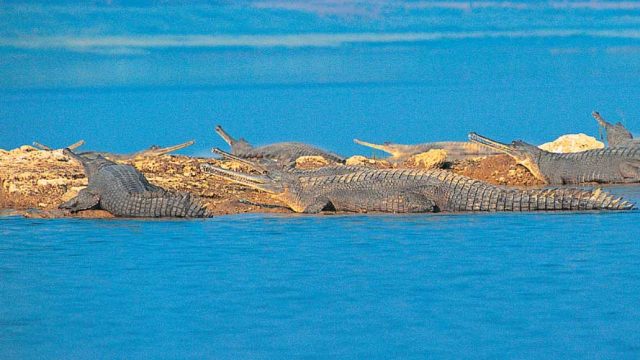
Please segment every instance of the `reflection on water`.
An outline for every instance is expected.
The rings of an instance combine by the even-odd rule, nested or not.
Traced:
[[[637,213],[601,213],[587,214],[514,214],[375,216],[293,216],[233,215],[201,221],[90,220],[83,219],[35,220],[1,217],[0,266],[0,350],[7,358],[62,357],[277,357],[323,354],[344,357],[443,355],[458,356],[472,352],[490,357],[508,354],[515,357],[598,356],[629,356],[639,351],[640,249],[637,242]]]

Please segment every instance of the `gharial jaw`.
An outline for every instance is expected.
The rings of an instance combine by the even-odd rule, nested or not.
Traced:
[[[508,145],[480,135],[474,132],[469,133],[469,141],[482,145],[494,150],[508,155],[514,159],[518,165],[524,166],[532,175],[541,181],[549,184],[549,178],[541,171],[539,164],[538,155],[543,151],[534,146],[521,141],[515,141]]]
[[[383,151],[391,155],[390,160],[400,160],[408,157],[412,155],[415,151],[412,152],[412,146],[406,145],[388,143],[380,144],[376,144],[364,141],[357,139],[353,139],[354,143],[367,147]]]
[[[548,177],[544,175],[539,166],[538,162],[529,157],[521,159],[515,158],[517,164],[522,166],[526,168],[535,178],[545,183],[549,183]]]
[[[635,145],[637,144],[633,137],[633,135],[619,122],[615,124],[612,124],[606,121],[598,112],[595,111],[591,114],[601,127],[605,129],[606,136],[609,147],[625,146],[630,144]]]

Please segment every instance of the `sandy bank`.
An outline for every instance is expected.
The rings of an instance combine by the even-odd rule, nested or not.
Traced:
[[[60,150],[48,151],[37,150],[27,145],[10,151],[0,150],[0,209],[12,209],[28,216],[47,217],[68,216],[56,209],[58,205],[76,195],[78,191],[88,184],[80,165],[64,156]],[[166,155],[159,157],[143,157],[123,162],[131,164],[143,172],[150,182],[174,191],[188,191],[201,197],[213,213],[219,214],[291,212],[267,194],[240,185],[233,184],[203,173],[200,169],[200,164],[209,163],[232,169],[242,169],[242,165],[232,161],[224,161],[207,158],[195,158],[183,156]],[[528,186],[540,184],[527,170],[516,165],[511,158],[501,155],[443,165],[454,172],[496,184],[520,186]],[[98,210],[84,211],[74,215],[78,217],[112,217],[108,212]],[[391,167],[384,161],[366,159],[363,164],[376,167]],[[397,167],[416,166],[416,163],[396,165]],[[299,166],[305,168],[310,167],[302,161]],[[269,205],[269,207],[253,205],[251,203]]]

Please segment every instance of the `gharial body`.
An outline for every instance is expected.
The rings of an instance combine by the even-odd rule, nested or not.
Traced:
[[[92,157],[87,157],[73,153],[70,149],[65,149],[64,154],[76,160],[82,164],[89,181],[88,186],[80,191],[76,197],[60,205],[59,208],[68,210],[72,212],[96,208],[105,210],[116,216],[135,217],[209,217],[209,213],[199,200],[188,193],[174,193],[165,190],[148,182],[142,173],[130,165],[117,164],[99,155]]]
[[[612,124],[603,119],[599,113],[594,111],[592,115],[596,120],[600,126],[604,128],[606,133],[607,141],[609,147],[640,147],[640,139],[634,139],[632,134],[619,122],[615,124]]]
[[[495,211],[574,210],[627,210],[633,208],[633,204],[598,189],[594,191],[568,188],[519,190],[492,185],[444,170],[386,169],[371,169],[358,167],[338,166],[306,171],[281,171],[262,167],[256,169],[263,174],[257,175],[244,174],[205,164],[201,168],[216,176],[270,193],[275,198],[283,202],[295,212],[308,213],[317,213],[324,210],[355,212],[417,213],[424,212]]]
[[[113,160],[125,161],[134,159],[138,157],[148,157],[164,155],[187,147],[192,145],[196,142],[192,140],[183,143],[167,147],[162,147],[154,145],[147,149],[138,151],[130,154],[120,154],[108,152],[90,151],[82,152],[78,154],[86,158],[95,158],[99,156]],[[49,151],[54,150],[50,147],[42,144],[38,142],[34,142],[33,145],[42,150]],[[68,146],[67,149],[74,150],[84,144],[83,140],[80,141]]]
[[[597,149],[573,153],[551,153],[522,141],[515,141],[510,144],[504,144],[475,133],[469,133],[470,140],[506,154],[515,159],[517,163],[524,166],[537,178],[551,185],[594,183],[635,183],[640,182],[640,147],[624,147]]]
[[[242,138],[236,139],[231,136],[219,125],[215,128],[217,133],[231,148],[231,153],[242,158],[259,160],[264,159],[273,160],[288,165],[294,162],[298,158],[302,156],[320,156],[332,163],[344,163],[345,159],[339,155],[324,150],[310,145],[298,142],[282,142],[258,147],[254,147]]]
[[[418,144],[410,145],[398,144],[386,142],[382,144],[377,144],[363,141],[358,139],[354,139],[355,143],[368,147],[383,151],[391,155],[387,160],[394,162],[401,162],[406,160],[410,157],[414,155],[436,149],[445,150],[447,154],[446,159],[449,161],[464,159],[472,157],[476,157],[494,155],[498,154],[498,152],[474,143],[449,141]]]

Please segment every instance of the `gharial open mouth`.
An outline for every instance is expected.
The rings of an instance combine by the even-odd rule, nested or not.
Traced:
[[[281,187],[272,179],[265,175],[251,175],[225,169],[220,167],[205,163],[200,165],[202,171],[223,179],[239,184],[270,193],[274,194],[281,191]]]
[[[486,137],[480,135],[474,132],[468,134],[469,141],[482,145],[497,151],[503,152],[511,155],[515,155],[515,150],[512,146],[502,143],[496,141]]]
[[[261,165],[256,162],[245,159],[222,150],[218,148],[212,148],[212,153],[218,154],[224,158],[238,162],[243,164],[247,166],[253,170],[258,172],[263,175],[269,173],[266,167]]]
[[[228,134],[220,125],[216,125],[215,130],[218,135],[229,145],[231,146],[232,145],[235,143],[235,139]]]

